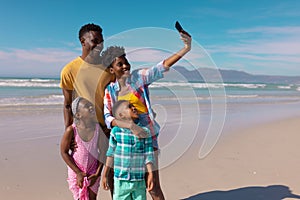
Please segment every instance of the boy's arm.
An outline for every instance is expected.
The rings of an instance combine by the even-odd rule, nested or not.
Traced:
[[[152,190],[154,185],[153,174],[153,164],[150,162],[146,164],[147,172],[148,172],[147,183],[147,191],[151,191]]]
[[[145,164],[146,166],[149,162],[150,163],[154,164],[155,162],[153,146],[152,141],[152,137],[148,128],[144,127],[143,128],[148,134],[147,138],[145,138]]]
[[[69,153],[69,150],[72,139],[74,136],[73,128],[74,127],[70,126],[66,129],[61,141],[60,150],[61,155],[66,164],[77,174],[77,183],[79,187],[82,187],[83,182],[83,178],[87,175],[85,173],[80,170]]]
[[[108,175],[111,168],[113,168],[113,157],[107,157],[105,166],[103,171],[102,180],[101,184],[103,189],[105,190],[109,190],[110,188],[109,189],[108,179]]]
[[[147,170],[148,174],[147,183],[147,190],[150,191],[153,189],[154,182],[153,173],[153,166],[155,162],[153,146],[152,142],[152,138],[150,132],[148,128],[143,128],[148,131],[148,136],[149,137],[145,138],[145,163]]]

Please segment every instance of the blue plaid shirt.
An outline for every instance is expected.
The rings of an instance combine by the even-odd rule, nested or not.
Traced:
[[[106,156],[110,157],[114,157],[114,177],[120,180],[139,181],[144,180],[145,174],[145,168],[146,164],[150,163],[154,164],[154,157],[152,143],[152,138],[151,140],[149,129],[142,127],[149,133],[149,137],[140,139],[135,136],[129,129],[122,128],[115,126],[110,133],[109,146]]]

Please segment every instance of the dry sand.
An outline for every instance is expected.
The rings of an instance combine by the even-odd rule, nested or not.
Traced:
[[[300,188],[299,184],[300,176],[300,153],[299,149],[300,143],[300,118],[293,117],[262,124],[245,129],[236,130],[230,133],[223,134],[214,149],[203,159],[198,159],[198,153],[200,146],[200,140],[196,138],[192,146],[173,164],[161,170],[161,180],[166,199],[174,200],[178,199],[221,200],[263,200],[300,199]],[[63,129],[61,107],[43,108],[1,108],[0,119],[1,123],[0,148],[0,195],[1,199],[59,200],[72,199],[72,195],[69,191],[66,180],[66,167],[59,154],[59,145]],[[109,193],[100,189],[98,199],[109,199]]]

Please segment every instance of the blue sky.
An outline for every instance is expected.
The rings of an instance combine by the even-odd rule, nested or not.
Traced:
[[[288,0],[284,1],[276,0],[244,1],[232,0],[224,0],[162,1],[155,0],[146,2],[140,1],[104,1],[96,0],[77,2],[69,0],[62,1],[54,0],[45,2],[29,0],[25,1],[12,1],[1,2],[0,15],[0,76],[7,76],[58,77],[61,69],[66,63],[80,54],[80,44],[77,37],[79,28],[84,24],[91,22],[101,25],[104,31],[104,36],[107,42],[110,37],[128,31],[149,27],[167,29],[174,32],[174,21],[179,20],[185,29],[191,33],[194,42],[202,46],[208,53],[218,68],[240,70],[255,74],[284,75],[300,75],[300,0]],[[172,43],[172,40],[168,41],[158,36],[151,39],[156,40],[158,44]],[[198,52],[193,50],[189,53],[195,56]],[[137,43],[131,45],[136,47]]]

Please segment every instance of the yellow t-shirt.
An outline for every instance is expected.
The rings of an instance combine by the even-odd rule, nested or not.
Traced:
[[[81,56],[72,61],[64,67],[61,73],[61,78],[60,87],[64,89],[71,90],[75,91],[74,97],[80,96],[85,98],[95,105],[97,118],[101,125],[105,125],[104,121],[103,112],[103,104],[104,92],[107,85],[114,78],[107,68],[100,64],[96,65],[90,64],[81,59]]]
[[[61,73],[60,86],[62,89],[73,90],[74,90],[74,84],[78,70],[80,69],[80,66],[85,62],[80,58],[82,57],[77,57],[77,58],[70,62],[62,69]]]
[[[138,114],[147,113],[147,108],[134,94],[130,92],[130,93],[127,94],[122,96],[118,96],[118,100],[126,100],[130,102],[130,103],[134,105],[138,112]]]

